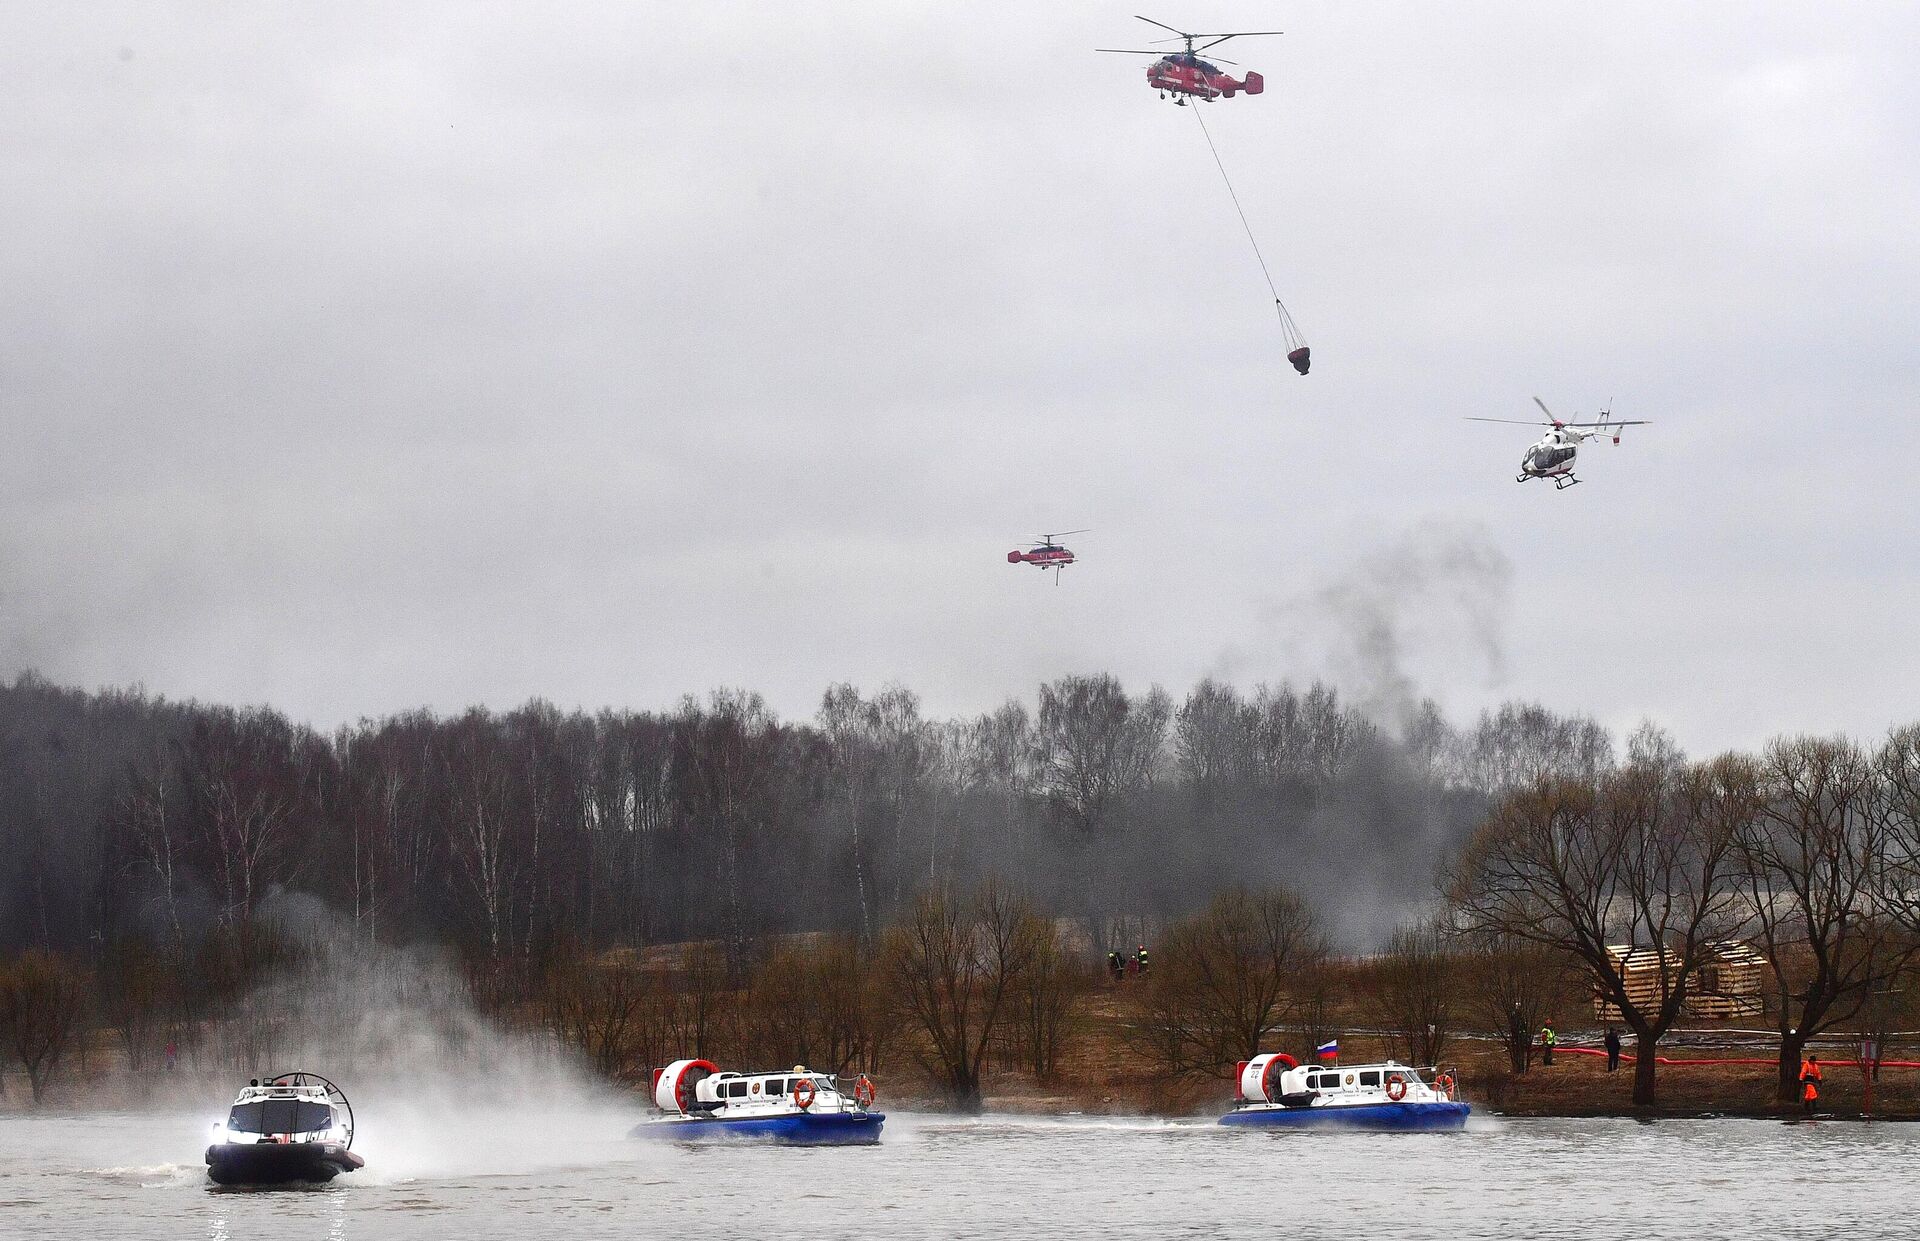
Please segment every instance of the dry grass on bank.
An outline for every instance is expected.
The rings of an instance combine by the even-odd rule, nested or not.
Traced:
[[[1230,1107],[1234,1084],[1224,1076],[1167,1081],[1127,1035],[1137,1021],[1145,984],[1132,978],[1116,986],[1103,981],[1082,997],[1062,1047],[1056,1075],[1046,1081],[1014,1068],[1008,1054],[991,1059],[983,1086],[988,1110],[1033,1114],[1214,1115]],[[1551,1068],[1536,1062],[1527,1074],[1511,1074],[1504,1048],[1492,1039],[1458,1037],[1446,1057],[1462,1082],[1464,1097],[1486,1111],[1515,1115],[1633,1115],[1631,1041],[1619,1072],[1608,1074],[1601,1058],[1571,1053],[1568,1047],[1598,1044],[1599,1030],[1562,1029],[1563,1049]],[[206,1066],[196,1072],[184,1053],[176,1073],[152,1067],[130,1073],[115,1032],[101,1027],[86,1035],[84,1052],[74,1048],[49,1094],[48,1106],[131,1109],[225,1098],[233,1084],[233,1071]],[[1778,1115],[1772,1065],[1662,1066],[1658,1072],[1659,1115]],[[885,1105],[908,1110],[942,1107],[939,1083],[917,1066],[901,1040],[893,1039],[877,1076]],[[1886,1069],[1874,1087],[1874,1116],[1920,1119],[1920,1069]],[[1769,1051],[1704,1027],[1675,1032],[1662,1051],[1673,1057],[1767,1056]],[[1859,1116],[1865,1098],[1861,1073],[1849,1063],[1829,1063],[1822,1095],[1823,1115]],[[1376,1062],[1398,1054],[1386,1038],[1348,1032],[1362,1024],[1358,1013],[1336,1014],[1346,1063]],[[23,1109],[32,1103],[24,1076],[15,1067],[6,1074],[0,1111]],[[1305,1059],[1309,1050],[1300,1033],[1281,1033],[1266,1044]],[[1822,1049],[1822,1059],[1841,1061],[1850,1054],[1837,1045]],[[631,1087],[636,1104],[644,1103],[644,1090]],[[643,1069],[628,1080],[646,1081]]]

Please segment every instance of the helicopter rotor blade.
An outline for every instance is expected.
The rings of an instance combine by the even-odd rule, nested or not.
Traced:
[[[1276,35],[1284,32],[1274,31],[1272,32],[1245,32],[1238,34],[1230,34],[1212,37],[1210,41],[1195,48],[1196,52],[1205,50],[1236,37],[1244,37],[1254,35]]]
[[[1237,65],[1239,63],[1223,58],[1215,57],[1211,60],[1221,64]],[[1169,52],[1165,53],[1159,52],[1146,53],[1147,54],[1162,55],[1164,56],[1176,54]],[[1164,40],[1159,42],[1179,42],[1179,40]],[[1095,49],[1100,51],[1119,50],[1117,49]],[[1195,49],[1196,53],[1202,49]]]
[[[1537,395],[1532,398],[1534,402],[1550,420],[1559,421],[1551,412],[1541,399]]]
[[[1464,416],[1463,420],[1513,425],[1533,426],[1556,425],[1552,423],[1545,423],[1534,420],[1515,420],[1495,418]]]
[[[1160,51],[1143,49],[1103,49],[1093,49],[1097,52],[1103,52],[1125,54],[1138,54],[1161,57],[1168,54]]]
[[[1164,23],[1138,15],[1134,15],[1140,20],[1167,30],[1184,38],[1191,38],[1186,33]]]

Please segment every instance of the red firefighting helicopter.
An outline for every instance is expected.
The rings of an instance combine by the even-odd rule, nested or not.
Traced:
[[[1032,564],[1044,570],[1051,569],[1055,571],[1057,586],[1061,569],[1076,562],[1075,553],[1057,541],[1067,535],[1087,533],[1087,528],[1046,535],[1033,542],[1027,551],[1013,550],[1006,555],[1009,564]]]
[[[1612,421],[1609,411],[1603,410],[1596,422],[1566,422],[1555,417],[1538,396],[1534,400],[1549,420],[1545,423],[1527,421],[1471,417],[1466,420],[1518,425],[1545,425],[1551,428],[1543,437],[1529,448],[1523,458],[1515,481],[1523,483],[1535,478],[1552,479],[1556,490],[1563,490],[1582,481],[1573,476],[1578,444],[1597,437],[1610,437],[1615,446],[1621,442],[1620,428],[1630,425],[1651,425],[1647,420]]]
[[[1184,41],[1185,51],[1172,53],[1145,49],[1095,49],[1101,52],[1148,55],[1158,58],[1147,68],[1147,81],[1164,99],[1171,96],[1176,104],[1184,107],[1190,97],[1208,101],[1242,92],[1250,95],[1263,93],[1265,80],[1258,72],[1248,71],[1243,80],[1237,80],[1213,64],[1200,58],[1196,53],[1233,38],[1282,34],[1278,31],[1207,34],[1188,33],[1137,14],[1137,19],[1172,32],[1178,39],[1155,40],[1162,43]],[[1196,47],[1197,40],[1207,41]]]
[[[1147,70],[1148,84],[1159,90],[1162,100],[1171,96],[1176,104],[1185,106],[1189,97],[1209,101],[1241,92],[1257,95],[1265,90],[1262,75],[1249,70],[1239,82],[1196,54],[1233,38],[1278,35],[1281,31],[1233,32],[1206,34],[1185,32],[1138,14],[1137,19],[1173,33],[1185,46],[1185,51],[1169,54],[1143,49],[1095,49],[1102,52],[1151,55],[1158,58]],[[1307,375],[1311,362],[1311,348],[1280,297],[1272,276],[1200,109],[1193,111],[1267,283],[1287,348],[1286,359],[1300,375]]]

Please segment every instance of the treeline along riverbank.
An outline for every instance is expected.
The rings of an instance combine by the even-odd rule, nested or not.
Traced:
[[[431,949],[445,967],[425,1019],[469,1007],[479,1021],[560,1045],[618,1082],[680,1054],[866,1071],[962,1109],[1011,1090],[1121,1108],[1205,1106],[1238,1061],[1283,1039],[1300,1049],[1346,1031],[1346,1047],[1427,1064],[1468,1059],[1488,1095],[1524,1097],[1538,1028],[1554,1018],[1569,1037],[1602,1013],[1626,1032],[1630,1102],[1653,1107],[1659,1047],[1729,985],[1719,966],[1732,943],[1765,963],[1733,1012],[1775,1030],[1772,1105],[1792,1103],[1801,1052],[1868,1033],[1891,1055],[1903,1029],[1919,930],[1920,743],[1911,729],[1866,749],[1844,739],[1781,741],[1760,754],[1689,763],[1657,728],[1642,727],[1620,751],[1598,725],[1517,703],[1457,729],[1431,705],[1389,730],[1318,687],[1130,694],[1110,677],[1067,677],[981,718],[928,721],[909,690],[830,688],[812,721],[780,721],[753,695],[727,690],[662,713],[567,713],[537,702],[510,713],[405,714],[322,734],[270,712],[66,690],[29,677],[0,690],[1,1048],[33,1098],[115,1071],[246,1070],[299,1047],[295,1002],[358,958]],[[1153,946],[1147,974],[1106,977],[1107,952]],[[336,1026],[366,1006],[349,994],[330,1001]]]

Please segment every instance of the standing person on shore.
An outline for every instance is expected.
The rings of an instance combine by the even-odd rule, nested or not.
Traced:
[[[1607,1072],[1612,1073],[1618,1070],[1621,1056],[1622,1044],[1621,1037],[1617,1029],[1612,1025],[1608,1025],[1605,1032],[1604,1043],[1607,1056]]]
[[[1108,966],[1112,982],[1117,985],[1124,979],[1124,964],[1120,953],[1116,950],[1111,950],[1108,955]]]
[[[1816,1107],[1819,1096],[1819,1084],[1824,1079],[1816,1056],[1808,1054],[1803,1061],[1799,1080],[1803,1085],[1803,1103],[1806,1114],[1812,1115]]]
[[[1557,1038],[1552,1020],[1548,1020],[1544,1024],[1540,1036],[1540,1040],[1542,1047],[1542,1066],[1551,1066],[1553,1062],[1554,1050],[1557,1044]]]
[[[1144,977],[1149,971],[1149,958],[1145,943],[1139,945],[1137,955],[1138,972]]]

